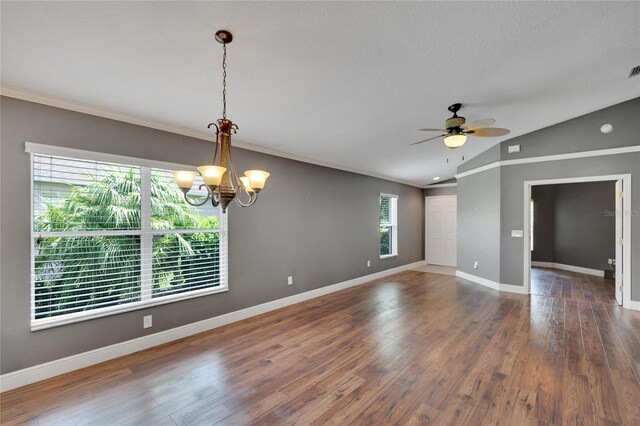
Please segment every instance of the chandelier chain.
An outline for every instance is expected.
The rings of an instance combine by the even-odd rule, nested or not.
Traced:
[[[227,54],[226,49],[226,43],[223,43],[223,65],[222,63],[223,71],[223,119],[226,119],[226,58]]]

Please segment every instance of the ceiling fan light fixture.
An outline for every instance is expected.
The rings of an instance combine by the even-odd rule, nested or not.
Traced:
[[[444,137],[444,143],[447,148],[452,149],[458,148],[466,143],[467,135],[475,137],[497,137],[504,136],[510,133],[509,129],[489,127],[495,123],[495,120],[491,118],[480,119],[467,122],[465,118],[457,115],[457,113],[462,106],[459,102],[450,106],[448,110],[453,113],[453,116],[446,120],[444,129],[436,128],[420,128],[419,131],[433,131],[442,132],[442,134],[425,139],[411,144],[415,145]]]
[[[466,135],[462,134],[453,134],[446,136],[444,139],[444,143],[448,148],[453,149],[460,147],[465,144],[467,137]]]

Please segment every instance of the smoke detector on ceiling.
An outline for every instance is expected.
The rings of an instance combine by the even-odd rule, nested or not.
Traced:
[[[606,123],[601,126],[600,131],[605,134],[611,133],[613,130],[613,125],[609,123]]]

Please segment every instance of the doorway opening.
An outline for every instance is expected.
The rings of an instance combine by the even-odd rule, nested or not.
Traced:
[[[630,307],[630,281],[631,275],[630,250],[625,249],[624,241],[630,241],[630,215],[625,214],[630,203],[630,175],[612,175],[574,178],[554,179],[525,182],[525,189],[524,266],[524,277],[526,293],[559,296],[566,292],[576,292],[570,297],[594,301],[610,302],[613,297],[623,307]]]

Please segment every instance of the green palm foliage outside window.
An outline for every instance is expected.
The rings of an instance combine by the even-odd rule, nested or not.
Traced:
[[[33,273],[35,320],[39,319],[109,307],[221,286],[220,220],[216,213],[195,208],[185,203],[181,192],[173,183],[170,174],[164,170],[83,161],[58,157],[34,155],[34,240]]]
[[[380,249],[380,256],[388,256],[397,254],[397,237],[396,233],[397,229],[397,196],[392,195],[380,194],[379,215],[379,227]]]

